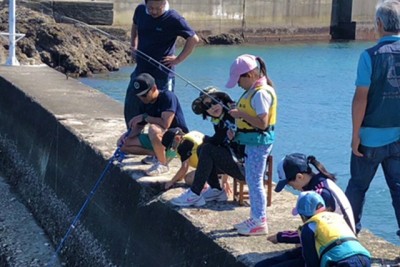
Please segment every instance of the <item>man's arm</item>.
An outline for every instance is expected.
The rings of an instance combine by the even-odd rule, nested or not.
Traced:
[[[356,91],[353,98],[352,105],[352,141],[351,143],[352,151],[355,155],[360,157],[363,156],[358,150],[360,143],[360,138],[359,134],[360,130],[365,114],[367,103],[368,92],[369,88],[361,86],[357,86]]]
[[[185,44],[181,52],[178,56],[173,55],[164,57],[162,61],[161,61],[165,66],[170,67],[171,67],[180,63],[184,61],[192,52],[199,41],[199,38],[196,33],[195,35],[191,36],[186,39]]]
[[[196,33],[195,35],[187,38],[184,46],[181,52],[177,57],[175,60],[175,64],[174,65],[178,64],[184,61],[192,52],[199,41],[199,38]]]
[[[138,43],[137,27],[138,26],[133,23],[132,22],[131,33],[131,47],[132,57],[134,57],[136,52]]]
[[[150,123],[151,124],[156,124],[165,129],[169,129],[175,116],[175,113],[171,111],[164,111],[166,112],[162,112],[161,117],[162,118],[149,116],[146,118],[146,122]]]

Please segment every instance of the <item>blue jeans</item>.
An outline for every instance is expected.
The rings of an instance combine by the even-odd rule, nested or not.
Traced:
[[[369,257],[362,255],[354,255],[338,262],[329,264],[330,267],[370,267],[371,265],[371,261]]]
[[[129,122],[134,116],[139,115],[143,105],[144,105],[142,101],[136,96],[134,87],[133,86],[133,81],[138,74],[134,71],[130,77],[130,82],[128,86],[125,99],[124,110],[124,114],[125,120],[127,127]],[[155,79],[157,87],[160,91],[168,90],[170,91],[174,91],[175,83],[175,78],[170,77],[165,79]]]
[[[387,185],[389,186],[393,206],[399,229],[400,229],[400,141],[399,141],[380,147],[368,147],[360,145],[359,150],[363,155],[363,157],[358,157],[352,154],[350,167],[351,177],[348,183],[345,193],[352,207],[355,219],[357,234],[361,229],[361,220],[363,207],[365,200],[365,195],[380,164],[383,170]]]

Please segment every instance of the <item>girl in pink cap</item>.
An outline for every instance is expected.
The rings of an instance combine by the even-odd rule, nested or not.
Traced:
[[[251,210],[250,218],[241,223],[233,225],[241,235],[262,235],[268,233],[266,208],[266,196],[263,182],[267,158],[270,153],[275,138],[274,129],[276,121],[277,101],[277,97],[272,82],[267,75],[266,66],[263,60],[259,57],[247,54],[245,54],[236,58],[232,64],[230,70],[230,77],[225,87],[232,88],[237,85],[245,90],[237,103],[236,108],[230,110],[229,113],[234,118],[237,126],[237,132],[228,131],[228,137],[245,146],[245,177],[249,190]]]

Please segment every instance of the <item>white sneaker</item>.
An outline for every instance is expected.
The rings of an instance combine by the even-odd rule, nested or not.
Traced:
[[[157,162],[152,166],[145,172],[147,176],[158,176],[164,174],[168,174],[169,172],[169,167],[166,165],[164,165],[159,162]]]
[[[200,196],[192,192],[190,188],[187,190],[178,197],[172,199],[171,202],[173,205],[182,206],[186,206],[184,207],[191,206],[202,206],[206,204],[206,203],[204,199],[200,194]]]
[[[209,187],[206,191],[202,193],[202,195],[206,202],[207,201],[214,201],[212,200],[221,201],[227,201],[228,197],[225,191],[226,190],[217,190],[219,189]]]
[[[151,155],[147,156],[141,160],[141,163],[145,164],[152,165],[158,162],[158,160],[156,156],[152,156]]]
[[[237,229],[238,233],[242,235],[248,235],[246,236],[255,235],[263,235],[268,234],[268,227],[267,223],[266,218],[260,219],[251,218],[245,222],[245,226],[243,226]]]
[[[246,227],[247,223],[253,219],[250,219],[252,218],[248,219],[240,223],[234,224],[233,227],[238,230],[238,229]]]

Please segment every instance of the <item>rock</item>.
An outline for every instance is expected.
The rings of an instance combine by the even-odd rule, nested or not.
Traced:
[[[206,37],[205,42],[209,44],[214,44],[212,45],[221,44],[225,45],[232,44],[240,44],[244,42],[244,40],[240,35],[234,34],[227,34],[223,33],[225,34],[213,35]]]
[[[102,31],[96,31],[95,27],[81,24],[77,25],[57,23],[53,17],[37,12],[19,5],[16,11],[17,16],[16,27],[16,32],[25,34],[24,38],[17,42],[16,55],[20,64],[45,64],[62,72],[69,76],[82,77],[97,73],[111,71],[117,71],[122,66],[133,63],[130,54],[129,42],[124,39],[112,39],[112,35],[106,34]],[[0,32],[8,32],[8,6],[3,3],[0,12]],[[8,41],[1,37],[0,44],[0,63],[5,63],[8,53]]]

